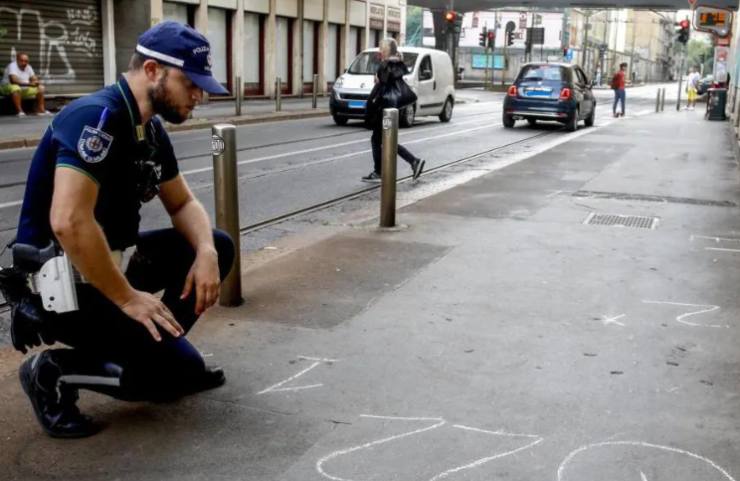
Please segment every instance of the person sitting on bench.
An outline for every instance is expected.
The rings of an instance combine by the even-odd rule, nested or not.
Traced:
[[[22,108],[22,100],[29,99],[36,99],[36,111],[37,115],[52,115],[45,108],[44,93],[45,91],[34,71],[30,65],[28,55],[24,53],[18,53],[16,57],[16,61],[11,63],[6,66],[0,86],[0,95],[5,96],[10,96],[16,111],[17,117],[22,117],[26,115]]]

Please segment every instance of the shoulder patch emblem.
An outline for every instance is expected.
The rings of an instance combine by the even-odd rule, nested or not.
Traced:
[[[79,154],[83,160],[89,163],[96,163],[102,161],[107,155],[114,138],[113,136],[96,128],[89,126],[85,126],[77,143],[77,149]]]

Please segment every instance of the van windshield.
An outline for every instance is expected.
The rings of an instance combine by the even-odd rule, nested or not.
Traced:
[[[566,79],[567,75],[563,67],[555,65],[530,65],[524,67],[520,75],[520,81],[560,81]]]
[[[348,73],[359,75],[375,75],[380,63],[380,53],[376,51],[374,52],[364,52],[358,55],[348,69]],[[408,69],[408,73],[413,73],[418,54],[414,53],[403,53],[403,60]]]

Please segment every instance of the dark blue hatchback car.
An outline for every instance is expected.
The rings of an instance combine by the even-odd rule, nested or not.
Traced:
[[[568,131],[576,131],[580,120],[584,120],[587,127],[594,124],[596,103],[592,90],[592,84],[580,67],[576,65],[553,63],[529,63],[522,67],[515,81],[510,87],[504,100],[503,125],[508,128],[514,127],[516,120],[527,120],[532,126],[538,121],[557,121],[565,124]]]

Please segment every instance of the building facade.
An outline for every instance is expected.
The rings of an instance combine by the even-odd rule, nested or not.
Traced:
[[[237,77],[242,81],[245,96],[274,96],[276,77],[281,79],[282,93],[298,95],[311,90],[314,73],[318,75],[320,92],[325,93],[360,50],[377,45],[385,35],[404,41],[406,0],[65,0],[24,0],[11,2],[3,0],[0,4],[0,64],[7,65],[19,50],[28,53],[33,67],[44,80],[50,94],[69,95],[90,92],[114,81],[119,74],[125,71],[139,34],[151,26],[164,20],[174,20],[189,24],[208,37],[212,46],[215,77],[231,92],[235,91]]]

